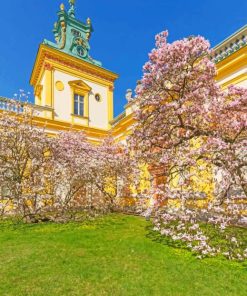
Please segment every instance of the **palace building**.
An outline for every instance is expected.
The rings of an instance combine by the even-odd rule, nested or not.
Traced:
[[[60,5],[57,21],[54,25],[53,31],[55,42],[44,40],[39,48],[32,72],[30,82],[34,89],[35,101],[33,106],[36,112],[36,122],[38,126],[46,126],[47,132],[51,134],[55,134],[63,130],[83,130],[89,139],[94,142],[98,142],[110,133],[119,141],[123,141],[131,131],[131,127],[134,122],[133,115],[135,104],[132,99],[132,91],[128,89],[126,95],[127,103],[123,112],[114,119],[114,82],[118,78],[117,74],[104,68],[101,63],[90,56],[90,39],[93,29],[90,18],[85,23],[78,20],[75,15],[75,0],[69,0],[69,9],[66,10],[64,4]],[[216,64],[218,72],[216,79],[220,85],[224,88],[231,84],[247,87],[247,26],[245,26],[227,38],[214,48],[214,54],[212,58]],[[0,109],[5,109],[9,100],[0,96]]]

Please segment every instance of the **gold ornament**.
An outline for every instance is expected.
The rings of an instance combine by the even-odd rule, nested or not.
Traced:
[[[65,7],[63,3],[60,5],[60,10],[63,11],[65,10]]]
[[[61,23],[61,43],[59,47],[61,49],[63,49],[65,47],[66,43],[66,24],[63,20]]]

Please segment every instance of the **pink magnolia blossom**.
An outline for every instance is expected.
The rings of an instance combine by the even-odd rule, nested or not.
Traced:
[[[188,246],[202,257],[207,255],[221,252],[220,248],[211,246],[210,240],[199,225],[199,221],[212,224],[223,235],[230,225],[239,222],[247,209],[246,202],[236,207],[235,198],[246,199],[247,195],[247,145],[246,138],[247,116],[247,89],[234,86],[230,86],[227,90],[222,90],[215,80],[216,72],[216,66],[210,59],[210,43],[200,36],[191,37],[171,43],[167,43],[168,31],[156,35],[156,46],[149,55],[149,60],[143,67],[144,74],[140,84],[136,90],[137,94],[136,103],[138,107],[135,116],[136,122],[133,133],[129,139],[129,145],[135,152],[135,156],[138,161],[146,163],[151,169],[152,178],[164,178],[164,184],[154,185],[152,192],[156,193],[159,201],[154,209],[156,216],[154,223],[161,233],[175,240],[180,239],[186,242]],[[168,199],[179,200],[180,207],[170,214],[169,208],[164,207],[164,201]],[[233,251],[234,239],[225,235],[232,249],[228,251],[228,258],[244,258],[245,255]],[[204,210],[197,209],[197,199],[204,199]],[[202,187],[212,188],[210,192]],[[209,195],[214,197],[209,203]]]

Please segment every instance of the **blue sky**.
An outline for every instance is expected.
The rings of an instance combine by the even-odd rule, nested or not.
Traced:
[[[114,0],[92,0],[88,1],[82,0],[77,0],[76,7],[76,17],[85,21],[87,17],[91,18],[95,30],[91,39],[91,56],[103,62],[104,67],[119,74],[121,78],[116,82],[115,93],[115,115],[121,113],[126,102],[124,93],[127,88],[135,89],[136,81],[142,77],[142,67],[148,57],[148,53],[154,46],[154,38],[155,34],[165,29],[169,30],[169,42],[191,35],[201,35],[210,40],[212,47],[247,23],[247,1],[241,0],[227,1],[208,0],[200,1],[190,0],[186,1],[178,0],[154,0],[150,1],[132,0],[118,1]],[[1,30],[0,63],[0,95],[10,97],[21,88],[27,91],[32,91],[29,85],[29,80],[39,43],[45,38],[53,41],[52,27],[56,19],[56,13],[62,1],[68,8],[68,0],[12,0],[0,2],[1,12],[0,24]]]

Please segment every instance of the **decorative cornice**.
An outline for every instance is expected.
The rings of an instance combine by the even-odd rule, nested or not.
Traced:
[[[83,73],[91,75],[112,84],[118,77],[117,74],[105,69],[74,57],[70,56],[69,55],[52,48],[46,45],[42,44],[39,48],[36,59],[35,65],[34,65],[30,81],[30,83],[33,87],[38,81],[39,76],[43,66],[47,67],[46,64],[51,64],[55,68],[56,68],[53,63],[61,64],[60,65],[68,67],[68,69],[72,69]]]
[[[53,66],[52,65],[48,63],[44,63],[44,69],[50,71],[54,70],[53,69]]]
[[[245,26],[241,28],[236,32],[223,41],[219,44],[213,48],[212,60],[217,64],[234,53],[247,45],[247,25],[245,25]]]
[[[73,80],[75,81],[71,81],[67,83],[73,88],[75,88],[87,91],[87,92],[91,91],[92,88],[86,84],[86,83],[81,80]]]

